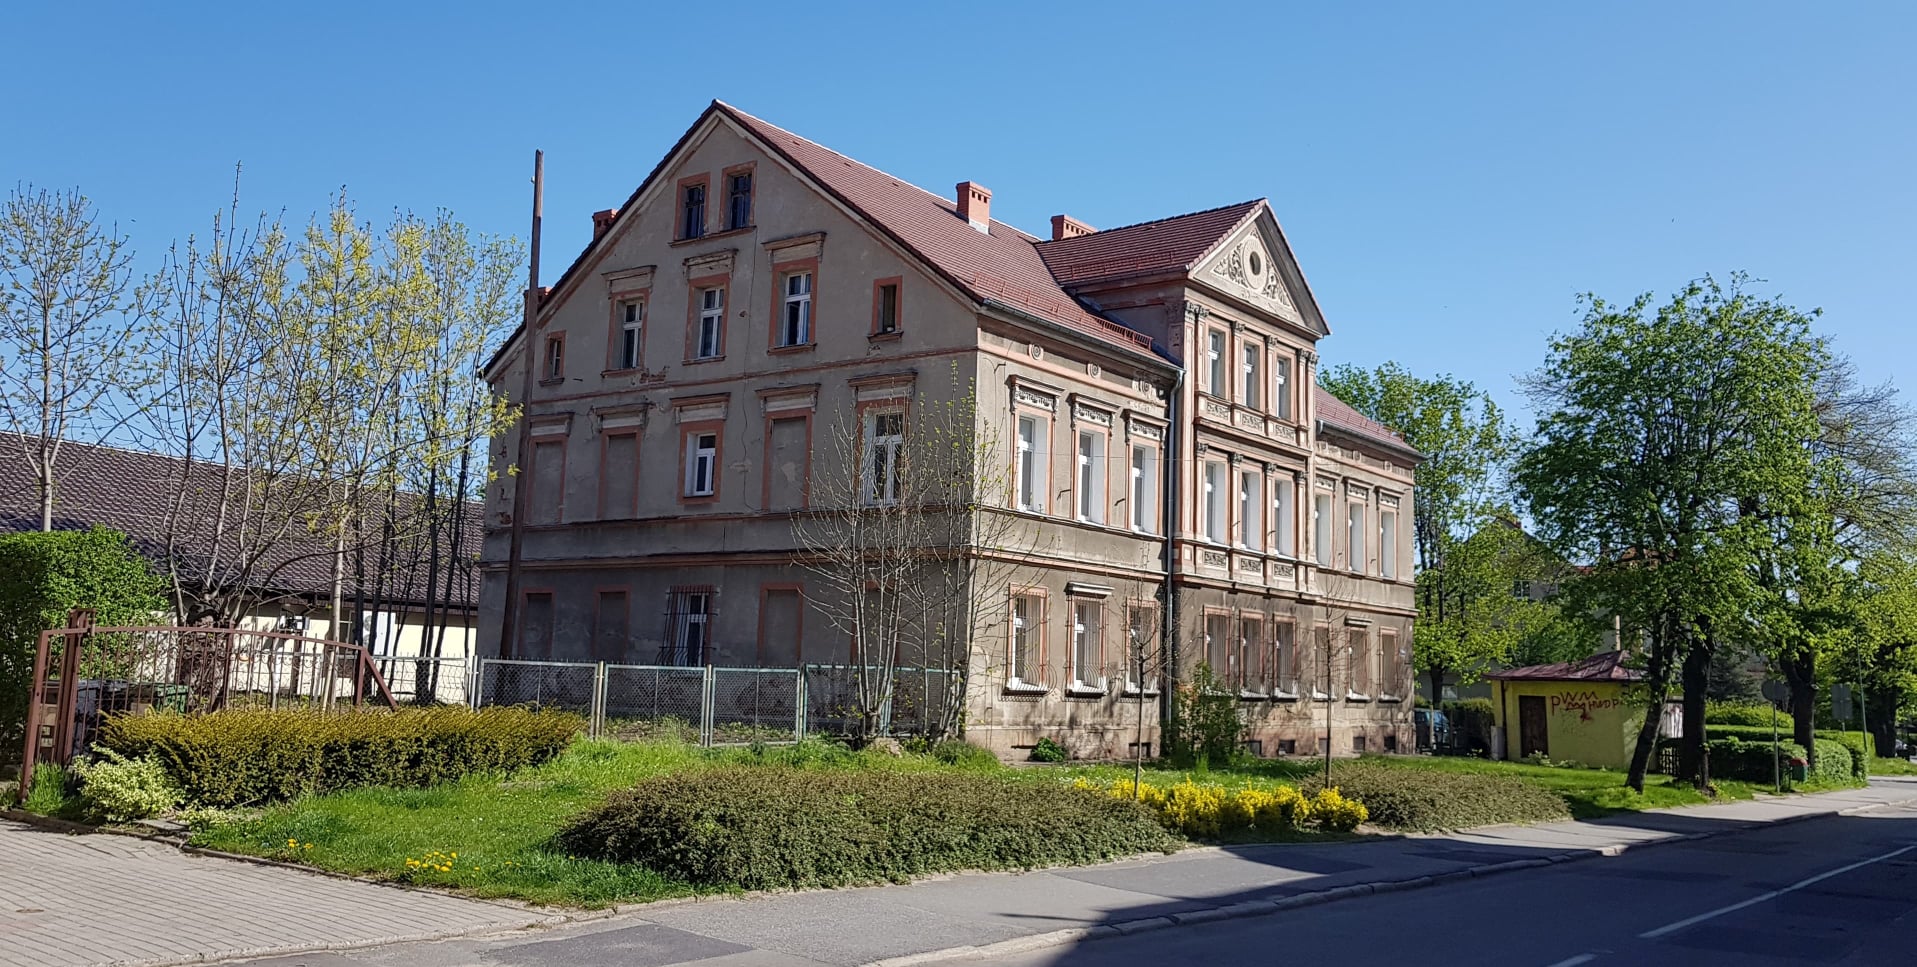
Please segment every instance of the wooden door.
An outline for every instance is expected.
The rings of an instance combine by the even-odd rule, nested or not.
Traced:
[[[1543,696],[1519,696],[1520,757],[1527,757],[1535,753],[1548,755],[1546,704]]]

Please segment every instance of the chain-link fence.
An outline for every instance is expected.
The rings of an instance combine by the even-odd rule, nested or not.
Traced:
[[[589,734],[634,741],[667,738],[703,745],[794,742],[810,733],[843,734],[858,731],[863,707],[872,706],[881,735],[908,735],[926,732],[937,720],[951,694],[955,676],[944,669],[895,668],[890,701],[861,701],[858,665],[807,665],[802,669],[550,662],[485,658],[474,673],[473,705],[524,705],[571,710],[587,718]]]
[[[877,717],[879,735],[923,734],[934,724],[950,698],[955,676],[950,670],[918,667],[899,667],[892,670],[893,680],[889,702],[876,697],[881,670],[871,665],[864,668],[867,692],[862,698],[860,688],[861,667],[853,665],[813,664],[804,666],[809,730],[845,734],[856,731],[866,708]]]
[[[372,659],[399,704],[430,705],[471,704],[473,700],[468,660],[462,657],[444,657],[436,658],[416,656],[376,657]]]

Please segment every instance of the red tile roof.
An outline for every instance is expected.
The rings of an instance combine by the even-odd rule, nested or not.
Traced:
[[[715,107],[764,142],[980,303],[995,303],[1096,335],[1139,351],[1150,351],[1149,337],[1089,312],[1059,286],[1035,248],[1036,238],[994,219],[988,233],[979,231],[958,214],[955,200],[935,195],[718,101]]]
[[[1642,673],[1625,666],[1626,653],[1621,651],[1606,651],[1579,660],[1509,669],[1489,673],[1484,677],[1495,680],[1536,681],[1607,681],[1625,683],[1642,680]]]
[[[1317,418],[1329,426],[1380,442],[1393,447],[1415,453],[1402,436],[1383,424],[1364,415],[1324,388],[1313,386]]]
[[[1263,198],[1212,209],[1097,232],[1062,240],[1039,242],[1036,249],[1058,284],[1068,286],[1122,277],[1191,270],[1220,243],[1264,207]]]

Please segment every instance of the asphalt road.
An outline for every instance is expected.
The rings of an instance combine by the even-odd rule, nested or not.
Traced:
[[[1021,967],[1098,967],[1141,964],[1264,965],[1276,964],[1533,965],[1540,967],[1624,965],[1917,965],[1917,808],[1907,807],[1848,817],[1832,817],[1428,889],[1386,894],[1254,918],[1175,928],[976,962]]]

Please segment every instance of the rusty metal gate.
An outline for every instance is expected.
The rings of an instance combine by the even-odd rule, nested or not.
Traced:
[[[19,797],[26,798],[37,762],[66,765],[89,747],[106,715],[164,710],[186,713],[237,707],[303,707],[329,709],[373,704],[389,708],[397,705],[377,665],[362,646],[280,632],[230,628],[162,626],[96,627],[91,611],[77,609],[70,614],[67,627],[41,632],[35,653]]]

